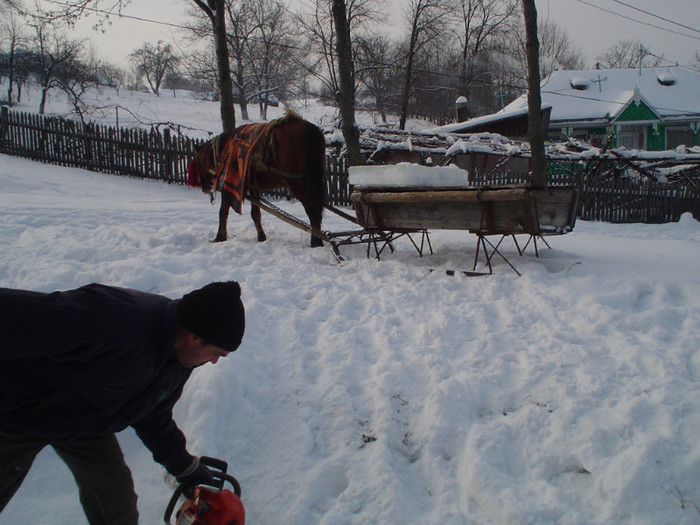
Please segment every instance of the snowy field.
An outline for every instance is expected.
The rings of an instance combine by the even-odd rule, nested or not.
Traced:
[[[512,242],[503,249],[522,274],[520,278],[501,260],[494,260],[494,275],[484,277],[448,276],[444,270],[471,270],[477,240],[465,232],[433,232],[434,255],[420,258],[407,240],[397,241],[396,252],[377,260],[364,258],[363,247],[345,249],[346,262],[336,263],[329,248],[310,249],[306,234],[264,213],[268,242],[258,243],[248,213],[230,216],[228,243],[211,244],[217,225],[217,210],[199,190],[46,165],[0,154],[0,286],[49,291],[99,282],[177,297],[214,280],[240,280],[247,312],[247,332],[241,348],[228,358],[196,370],[174,412],[192,453],[223,458],[241,483],[248,525],[430,524],[441,525],[512,524],[700,524],[700,224],[686,214],[679,223],[663,225],[616,225],[578,221],[574,233],[548,239],[552,248],[518,255]],[[85,523],[71,474],[50,449],[41,453],[23,486],[0,517],[0,525],[31,523],[77,525]],[[118,435],[135,479],[143,525],[159,524],[172,490],[164,481],[164,472],[130,429]],[[324,230],[349,229],[346,221],[327,213]],[[303,217],[299,204],[282,202],[283,209]]]

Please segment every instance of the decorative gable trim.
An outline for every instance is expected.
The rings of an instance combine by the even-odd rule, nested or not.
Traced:
[[[616,117],[613,118],[613,122],[644,122],[646,123],[657,122],[661,120],[661,118],[642,97],[637,88],[635,88],[634,94],[621,110]]]

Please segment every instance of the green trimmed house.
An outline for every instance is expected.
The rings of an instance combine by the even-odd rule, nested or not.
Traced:
[[[566,140],[569,136],[600,147],[612,135],[611,147],[657,151],[674,149],[682,145],[687,147],[700,146],[700,74],[683,67],[664,67],[662,68],[590,70],[578,71],[555,71],[542,82],[541,92],[543,109],[551,107],[548,123],[548,134],[551,141]],[[480,131],[484,131],[484,120],[502,121],[509,115],[522,115],[527,108],[527,98],[525,94],[496,114],[480,118]],[[476,131],[469,121],[452,125],[452,132],[465,133]]]

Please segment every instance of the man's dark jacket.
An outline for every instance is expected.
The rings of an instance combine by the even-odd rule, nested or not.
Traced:
[[[50,441],[68,440],[84,436],[115,433],[131,425],[158,462],[175,476],[186,469],[192,460],[185,447],[185,437],[173,421],[172,410],[191,372],[179,364],[173,350],[179,300],[137,291],[92,284],[75,290],[47,294],[22,290],[0,289],[0,430],[44,438]]]

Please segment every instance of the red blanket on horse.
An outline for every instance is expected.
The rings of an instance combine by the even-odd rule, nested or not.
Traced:
[[[269,126],[271,122],[244,125],[237,129],[230,140],[226,142],[220,154],[216,177],[218,182],[217,188],[234,196],[232,206],[236,212],[240,214],[243,200],[245,196],[246,182],[251,170],[251,162],[256,145]]]

